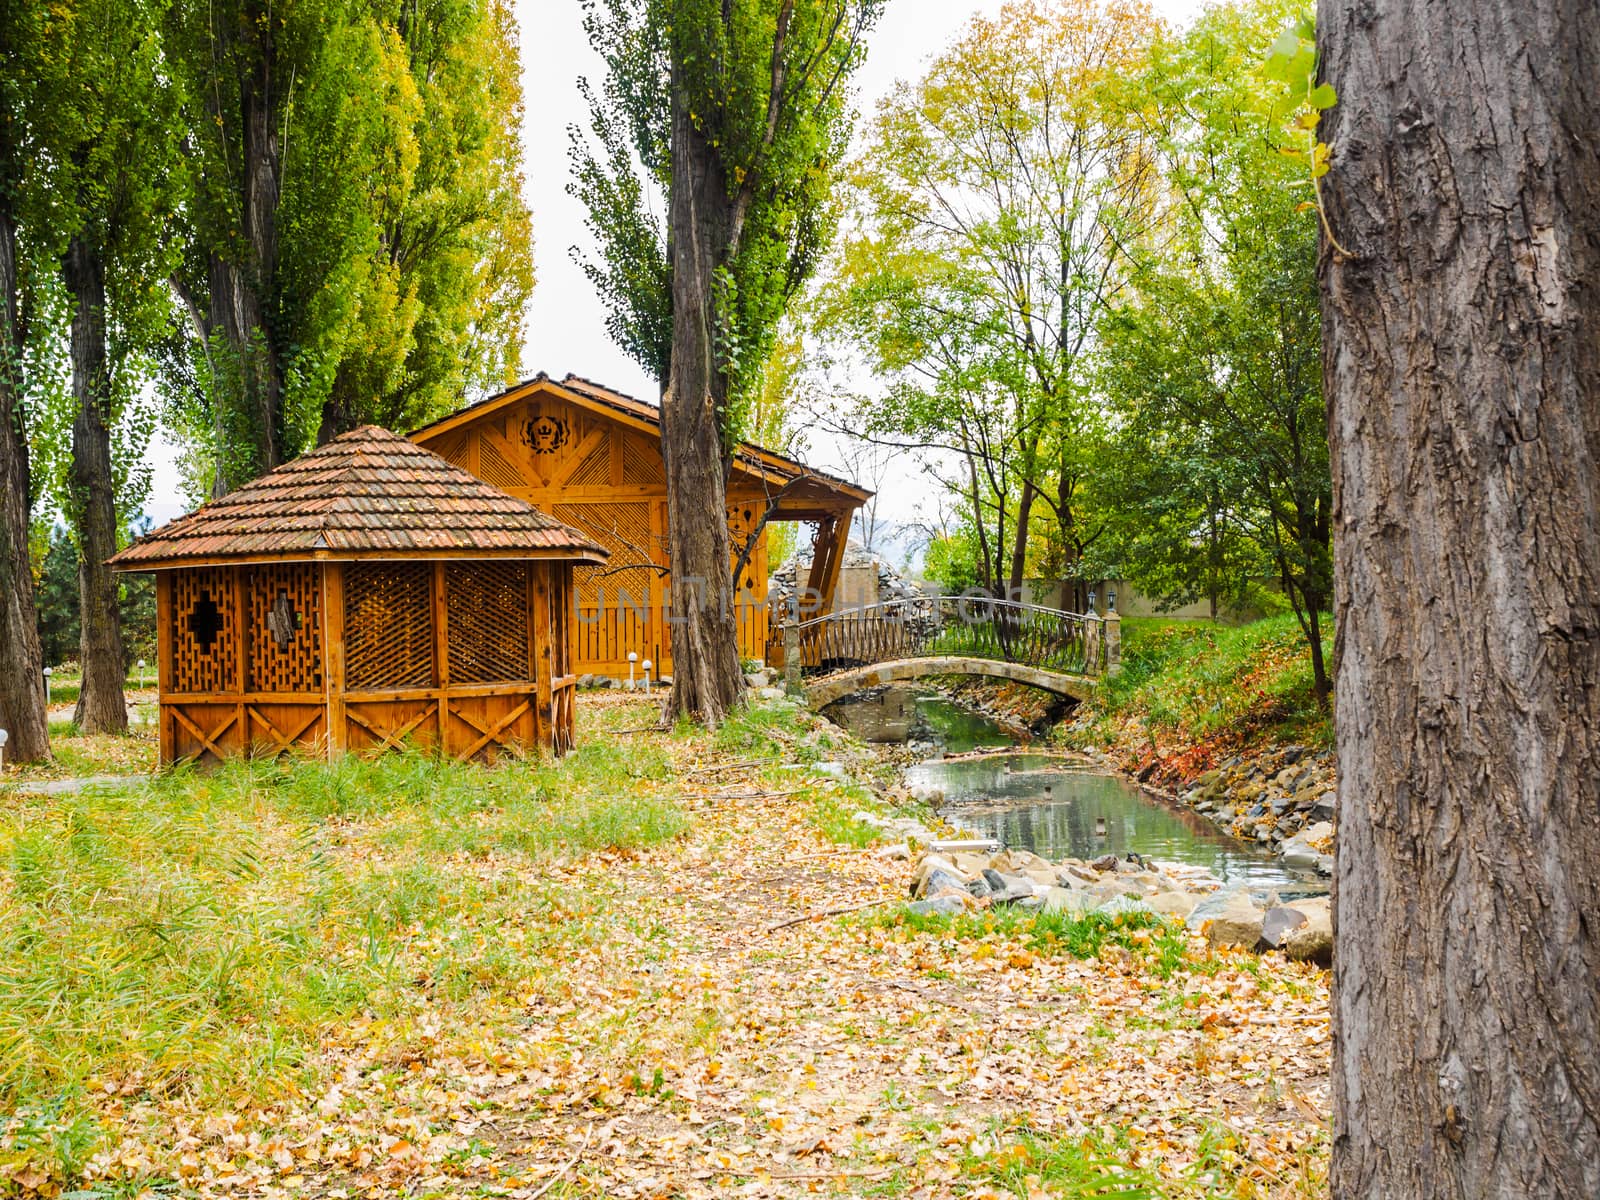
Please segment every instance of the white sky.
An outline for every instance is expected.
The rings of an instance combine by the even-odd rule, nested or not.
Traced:
[[[586,124],[587,113],[575,83],[582,74],[598,81],[603,66],[584,38],[579,0],[518,0],[524,87],[525,194],[532,216],[537,281],[528,310],[523,364],[525,376],[544,371],[557,378],[572,372],[653,402],[657,393],[654,381],[608,339],[602,307],[570,253],[570,246],[589,243],[581,206],[568,193],[568,126]],[[975,14],[993,15],[1003,7],[1002,0],[889,0],[885,14],[869,38],[867,59],[857,78],[859,110],[866,114],[902,79],[914,78]],[[880,506],[879,522],[900,522],[932,507],[933,482],[907,462],[891,467]],[[170,445],[153,446],[156,479],[148,510],[157,525],[185,511]],[[841,470],[840,446],[816,434],[808,439],[808,458],[819,468]],[[1152,0],[1154,11],[1172,23],[1185,23],[1203,8],[1201,0]]]

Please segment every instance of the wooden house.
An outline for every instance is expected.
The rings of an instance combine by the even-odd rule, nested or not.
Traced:
[[[160,757],[165,762],[303,747],[329,754],[421,744],[467,760],[536,745],[561,753],[573,742],[572,571],[605,560],[605,550],[592,539],[395,434],[369,426],[339,438],[142,537],[110,560],[115,569],[156,573]]]
[[[660,673],[670,673],[666,482],[660,446],[660,409],[571,374],[558,382],[544,374],[411,433],[412,439],[444,458],[592,537],[611,553],[605,566],[575,568],[576,671],[626,678],[629,652],[653,662]],[[746,443],[737,450],[727,488],[727,513],[735,561],[753,530],[757,531],[748,566],[741,576],[738,610],[740,655],[752,659],[772,659],[775,647],[768,647],[766,522],[796,521],[814,524],[815,551],[806,588],[816,599],[805,615],[817,615],[830,609],[854,512],[872,493],[783,455]]]

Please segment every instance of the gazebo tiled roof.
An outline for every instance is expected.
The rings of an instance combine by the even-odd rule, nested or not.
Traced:
[[[492,486],[407,439],[375,426],[366,426],[340,436],[223,497],[140,538],[108,561],[119,570],[143,570],[200,562],[445,558],[552,558],[601,563],[608,552],[583,533]]]

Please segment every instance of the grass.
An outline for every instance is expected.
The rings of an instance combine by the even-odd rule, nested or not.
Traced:
[[[935,936],[947,942],[1015,937],[1024,946],[1043,956],[1064,956],[1082,959],[1098,958],[1108,945],[1118,947],[1150,966],[1154,973],[1169,978],[1184,960],[1187,947],[1183,927],[1151,912],[1069,914],[1065,911],[1047,912],[1011,906],[957,914],[923,914],[904,907],[866,917],[864,924],[904,929],[913,933]]]
[[[1103,681],[1080,715],[1077,730],[1105,744],[1140,735],[1196,743],[1222,736],[1251,736],[1325,744],[1332,740],[1330,714],[1318,706],[1313,692],[1311,664],[1303,632],[1292,615],[1281,615],[1239,626],[1132,618],[1124,620],[1121,672]],[[1325,650],[1331,662],[1332,634],[1325,638]]]
[[[69,1130],[85,1118],[84,1096],[95,1090],[156,1097],[182,1092],[209,1106],[295,1089],[308,1057],[327,1027],[358,1015],[396,1020],[419,1000],[450,1005],[490,989],[510,990],[525,965],[502,933],[534,915],[545,941],[581,936],[589,900],[558,885],[524,889],[470,864],[504,854],[550,859],[599,851],[629,852],[676,836],[685,826],[661,752],[594,740],[560,763],[509,763],[491,771],[411,753],[328,765],[302,760],[235,762],[212,774],[173,770],[152,783],[65,796],[12,798],[0,808],[0,1109]],[[551,912],[570,914],[568,922],[543,921]]]

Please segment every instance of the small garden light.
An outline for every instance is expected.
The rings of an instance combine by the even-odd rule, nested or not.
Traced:
[[[629,667],[629,679],[628,686],[629,690],[635,690],[636,686],[635,677],[635,664],[639,658],[637,652],[630,651],[627,656]],[[648,661],[645,668],[648,670]]]
[[[139,687],[141,691],[145,689],[145,676],[146,660],[141,658],[137,662],[137,666],[139,670]]]
[[[52,667],[47,666],[43,669],[46,697],[47,709],[51,702],[51,678],[53,671]]]
[[[3,770],[4,748],[8,740],[8,732],[4,729],[0,729],[0,770]]]
[[[646,658],[641,664],[644,675],[644,690],[648,695],[650,688],[650,675],[652,667],[652,661]]]

